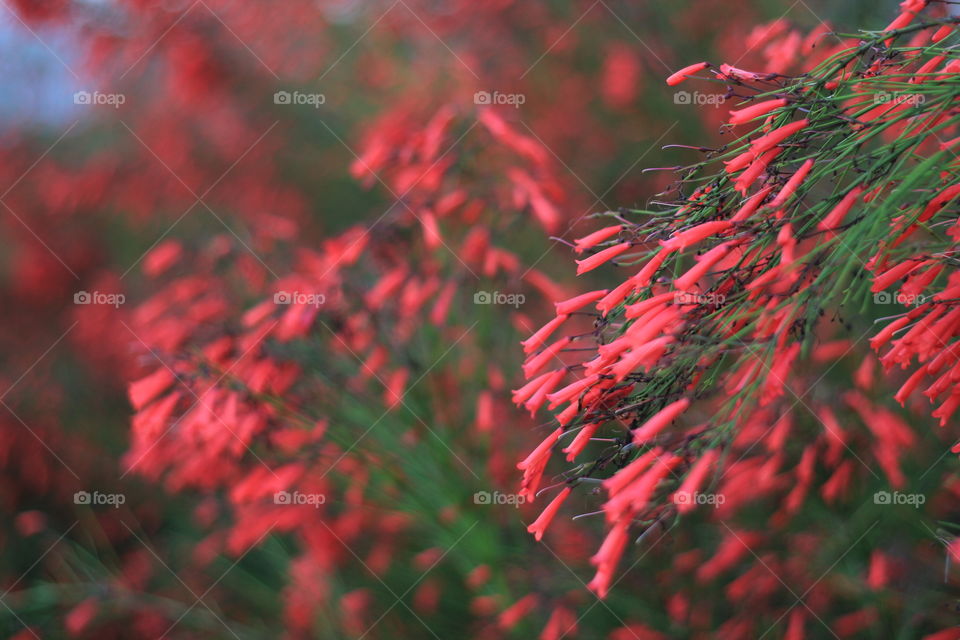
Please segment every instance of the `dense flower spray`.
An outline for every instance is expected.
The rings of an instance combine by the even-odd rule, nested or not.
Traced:
[[[909,2],[893,33],[868,33],[841,41],[823,26],[805,35],[781,20],[749,30],[751,3],[515,2],[232,3],[12,3],[37,34],[64,23],[91,46],[91,84],[129,97],[121,109],[92,109],[65,135],[4,144],[3,286],[5,363],[2,491],[7,518],[3,628],[32,637],[380,637],[703,638],[924,636],[955,623],[943,592],[953,588],[957,483],[946,464],[927,468],[952,443],[950,429],[923,429],[925,388],[951,399],[954,362],[929,345],[935,336],[950,340],[949,297],[883,321],[869,332],[888,365],[926,357],[897,380],[837,320],[856,325],[861,300],[951,287],[949,254],[928,241],[953,210],[952,161],[931,161],[924,172],[944,171],[943,185],[911,171],[933,152],[957,149],[948,94],[953,25]],[[629,203],[668,185],[671,174],[630,172],[641,142],[665,133],[674,116],[726,125],[704,140],[705,163],[641,212],[627,208],[570,229],[598,204]],[[713,60],[699,45],[718,38],[733,64],[696,63],[670,79],[681,90],[715,81],[724,108],[694,109],[673,102],[661,79],[690,60]],[[76,288],[128,294],[120,308],[69,304]],[[84,508],[73,493],[94,488],[127,497],[123,508]],[[935,113],[944,118],[943,140],[912,149],[905,141]],[[578,268],[561,269],[562,251],[545,257],[547,233],[571,242]],[[493,91],[523,91],[523,110],[484,99]],[[832,254],[846,244],[869,265],[868,275]],[[927,510],[893,504],[911,489],[928,498]],[[897,214],[882,209],[890,193],[904,185]],[[558,413],[532,434],[528,414]],[[312,92],[313,104],[284,104],[284,95]],[[631,269],[627,280],[606,283],[616,266]],[[885,490],[892,508],[862,497]],[[843,72],[813,68],[851,58]],[[717,36],[720,12],[731,25]]]
[[[952,36],[955,19],[915,22],[926,2],[903,2],[901,15],[884,31],[844,37],[817,31],[805,39],[775,22],[760,37],[768,68],[746,70],[725,64],[695,63],[667,77],[668,86],[711,77],[725,87],[733,108],[724,130],[735,139],[718,148],[703,148],[704,160],[678,171],[680,179],[656,199],[654,207],[597,214],[611,223],[576,241],[577,275],[614,265],[633,273],[620,284],[557,304],[557,315],[525,343],[527,385],[515,393],[515,401],[526,406],[544,390],[559,426],[522,464],[524,492],[544,482],[559,493],[532,530],[540,540],[546,523],[557,522],[556,500],[571,502],[569,490],[586,489],[594,498],[607,535],[592,559],[597,571],[589,586],[601,599],[608,596],[632,545],[662,536],[704,501],[715,505],[726,539],[711,557],[692,562],[699,582],[712,580],[732,566],[755,560],[760,563],[727,587],[731,597],[771,598],[786,585],[771,566],[782,561],[760,551],[766,536],[758,531],[738,531],[727,524],[753,504],[778,495],[780,507],[768,521],[779,532],[813,494],[830,505],[862,483],[883,478],[889,490],[905,490],[909,481],[902,468],[920,435],[873,393],[916,359],[920,365],[895,395],[898,402],[915,406],[918,392],[940,403],[932,413],[945,426],[960,406],[953,341],[960,332],[953,258],[957,220],[956,158],[950,140],[958,134],[956,59],[945,39]],[[880,357],[865,356],[852,388],[811,404],[807,397],[816,363],[841,363],[867,337],[840,331],[832,318],[891,303],[870,343]],[[824,585],[816,611],[792,612],[788,637],[795,637],[844,597]],[[836,627],[856,634],[876,623],[877,610],[867,607],[836,620]],[[756,621],[731,617],[723,637],[754,637]],[[678,594],[671,605],[674,620],[694,621],[697,608]],[[554,449],[562,448],[574,465],[549,481]],[[822,429],[800,437],[797,409],[808,409]],[[796,561],[781,568],[801,584],[816,582]],[[959,436],[955,432],[936,439],[944,449]],[[532,378],[549,366],[556,373]]]

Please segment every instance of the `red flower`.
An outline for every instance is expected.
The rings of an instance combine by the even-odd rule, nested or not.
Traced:
[[[785,106],[788,103],[786,99],[781,98],[761,102],[754,104],[739,110],[730,110],[730,124],[743,124],[758,117],[766,114],[775,109]]]
[[[648,420],[640,427],[633,431],[633,442],[637,444],[642,444],[654,437],[674,420],[689,408],[691,402],[685,398],[668,405]]]
[[[569,495],[571,491],[570,487],[565,487],[545,508],[537,519],[532,524],[528,526],[527,531],[534,534],[536,540],[540,541],[547,528],[554,518],[560,507]]]
[[[609,261],[628,250],[631,246],[631,242],[624,242],[603,250],[583,260],[577,260],[577,275],[581,275],[593,270]]]
[[[673,86],[679,84],[694,74],[705,69],[710,65],[706,62],[701,62],[689,65],[677,71],[666,78],[666,85]]]

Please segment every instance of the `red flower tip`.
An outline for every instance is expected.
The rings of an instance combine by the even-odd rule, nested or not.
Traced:
[[[754,104],[739,110],[730,110],[730,124],[742,124],[764,115],[778,108],[784,107],[787,103],[787,99],[773,99]]]
[[[708,67],[710,63],[704,62],[701,62],[689,65],[677,71],[669,76],[666,80],[666,84],[670,86],[674,86],[682,82],[692,75]]]
[[[571,487],[565,487],[547,506],[541,513],[539,517],[527,528],[528,532],[534,534],[536,540],[540,541],[545,531],[554,518],[560,507],[569,495],[571,491]]]
[[[594,269],[602,265],[628,250],[631,246],[631,242],[624,242],[603,250],[583,260],[577,260],[577,275],[581,275]]]

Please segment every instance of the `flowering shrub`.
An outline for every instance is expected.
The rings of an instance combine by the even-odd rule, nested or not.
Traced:
[[[565,485],[530,528],[538,539],[573,491],[582,485],[606,497],[599,508],[608,534],[591,560],[597,570],[590,589],[606,598],[635,528],[643,540],[673,526],[702,503],[714,506],[713,518],[727,530],[714,556],[696,568],[697,580],[708,581],[745,559],[758,562],[742,578],[765,581],[767,587],[728,585],[730,599],[758,598],[776,622],[788,618],[787,636],[799,638],[809,621],[854,634],[878,623],[879,611],[871,605],[824,623],[843,596],[807,573],[807,563],[786,567],[824,534],[793,522],[809,498],[831,506],[881,479],[886,485],[874,495],[875,504],[924,504],[928,495],[912,487],[938,465],[909,476],[903,469],[922,437],[875,392],[897,379],[893,365],[909,368],[915,356],[921,364],[892,397],[920,414],[913,393],[927,376],[933,380],[923,394],[942,403],[931,412],[945,426],[960,403],[952,385],[954,321],[949,264],[956,220],[952,146],[958,123],[952,112],[956,63],[943,41],[953,35],[953,20],[914,23],[925,2],[905,2],[897,19],[884,30],[840,41],[805,64],[795,62],[823,33],[813,32],[803,47],[793,33],[768,44],[780,56],[772,69],[749,70],[703,62],[687,66],[666,79],[673,86],[709,72],[742,102],[728,120],[736,139],[718,148],[700,148],[705,160],[678,171],[681,177],[651,208],[608,213],[611,224],[575,241],[578,276],[608,263],[640,268],[617,287],[584,293],[556,304],[556,317],[525,341],[527,384],[514,391],[514,401],[534,411],[546,404],[556,411],[557,428],[521,463],[524,493],[536,495],[556,443],[563,440],[567,462],[579,463],[561,476]],[[787,557],[763,556],[764,532],[737,530],[727,523],[766,498],[780,505],[766,523],[788,547]],[[851,375],[855,385],[819,398],[811,393],[831,370],[858,352],[863,360]],[[888,587],[892,552],[876,545],[864,587]],[[756,637],[756,618],[729,620],[725,637]],[[691,612],[689,599],[679,594],[677,618],[707,621],[705,611]],[[878,330],[857,318],[890,304]],[[815,419],[814,429],[799,436],[798,406]],[[822,601],[799,609],[803,592],[817,587]],[[949,472],[931,499],[939,503],[953,480]],[[781,608],[771,601],[784,591],[797,602]],[[857,347],[869,336],[877,359]],[[810,69],[798,76],[783,73],[794,65]],[[939,433],[935,440],[948,444],[957,437]]]
[[[758,19],[748,4],[701,2],[675,7],[622,3],[408,2],[399,3],[112,5],[68,3],[13,8],[39,39],[58,27],[89,49],[59,62],[85,84],[70,94],[90,115],[47,140],[23,126],[4,150],[8,216],[0,224],[13,249],[1,293],[19,312],[6,319],[8,418],[1,422],[11,555],[4,563],[4,630],[19,637],[521,637],[560,638],[773,637],[956,637],[953,499],[958,489],[952,435],[926,426],[930,413],[948,426],[955,408],[951,257],[954,219],[953,19],[911,1],[887,30],[842,36],[823,24],[806,34],[782,19],[748,30]],[[669,137],[691,144],[663,151],[664,162],[697,154],[695,165],[640,174],[648,149]],[[691,42],[708,41],[733,64],[687,65]],[[628,279],[605,286],[614,265],[631,269]],[[551,249],[547,238],[573,249],[577,279],[563,250]],[[731,27],[714,39],[720,11]],[[697,93],[705,79],[720,91]]]

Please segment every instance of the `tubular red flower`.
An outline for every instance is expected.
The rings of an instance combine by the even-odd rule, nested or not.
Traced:
[[[625,299],[634,288],[633,282],[628,279],[611,291],[600,300],[598,302],[595,308],[600,311],[602,316],[605,316]]]
[[[735,187],[741,194],[745,195],[748,189],[767,168],[774,158],[781,153],[782,148],[776,146],[762,154],[751,164],[749,168],[742,173],[736,180]]]
[[[767,186],[760,190],[752,196],[748,198],[737,212],[730,219],[731,222],[741,222],[751,217],[761,205],[764,199],[772,190],[773,186]]]
[[[931,43],[938,43],[946,38],[954,31],[955,25],[951,24],[945,24],[938,29],[931,38]]]
[[[728,254],[732,245],[728,242],[717,246],[701,256],[698,263],[687,271],[684,275],[674,281],[674,287],[679,291],[690,291],[696,283],[709,272],[711,268]]]
[[[598,380],[599,376],[595,374],[582,379],[578,380],[563,388],[553,393],[548,394],[547,398],[550,402],[550,408],[552,409],[573,398],[592,385]]]
[[[649,259],[647,263],[632,279],[635,285],[638,289],[648,286],[656,273],[668,257],[672,251],[663,249]]]
[[[637,429],[633,430],[632,441],[636,444],[643,444],[653,438],[690,407],[690,403],[689,399],[684,398],[666,406]]]
[[[759,542],[759,535],[751,532],[731,532],[725,538],[708,561],[700,565],[696,573],[697,581],[702,584],[711,581],[719,575],[726,569],[732,566],[751,551],[751,546]]]
[[[621,381],[628,375],[638,369],[648,369],[656,363],[666,350],[667,346],[673,341],[673,336],[663,336],[633,349],[623,356],[610,370],[615,380]]]
[[[554,331],[567,320],[569,316],[565,314],[561,314],[551,320],[533,334],[525,341],[521,342],[524,352],[528,354],[533,352],[540,348]]]
[[[633,323],[624,336],[632,348],[638,348],[644,345],[671,325],[677,325],[681,317],[680,311],[675,307],[667,306],[663,308],[651,310],[640,321]]]
[[[519,405],[525,403],[554,372],[552,371],[540,375],[528,382],[519,389],[512,391],[512,398],[514,403]]]
[[[640,317],[658,306],[666,304],[676,299],[678,294],[674,291],[670,291],[657,295],[637,303],[625,306],[625,317],[631,319]]]
[[[623,229],[623,225],[616,225],[604,228],[587,235],[574,241],[574,249],[577,254],[581,253],[585,250],[589,249],[619,233]]]
[[[944,142],[939,143],[939,150],[947,150],[951,149],[960,144],[960,137],[956,137],[952,139]]]
[[[153,441],[163,433],[168,427],[168,422],[183,394],[175,391],[169,393],[138,412],[133,418],[133,429],[137,437],[141,437]]]
[[[536,540],[540,542],[545,531],[556,515],[557,512],[569,495],[571,491],[571,487],[565,487],[544,509],[539,516],[527,529],[528,532],[534,534]]]
[[[603,250],[583,260],[577,260],[577,275],[581,275],[593,270],[609,261],[628,250],[631,246],[631,242],[624,242]]]
[[[603,481],[602,485],[608,492],[611,496],[616,494],[629,484],[647,469],[652,462],[660,456],[663,452],[661,448],[656,447],[643,454],[609,478]]]
[[[173,384],[175,377],[171,371],[164,366],[158,369],[152,373],[128,385],[128,395],[132,406],[138,410],[143,408],[167,389]]]
[[[696,226],[674,235],[666,241],[661,242],[661,246],[666,249],[675,250],[683,250],[713,235],[720,234],[733,226],[733,223],[729,221],[711,221]]]
[[[553,447],[562,433],[562,429],[558,428],[550,435],[523,461],[517,464],[517,468],[524,471],[519,494],[532,503],[535,499],[537,490]]]
[[[946,188],[935,196],[928,204],[918,218],[918,222],[925,222],[931,218],[960,194],[960,183],[959,183]]]
[[[729,161],[725,161],[725,171],[731,174],[744,169],[757,159],[757,154],[748,149],[748,150],[741,153]]]
[[[601,423],[591,423],[583,426],[566,448],[562,449],[562,452],[567,454],[566,460],[572,462],[585,448],[599,427]]]
[[[674,495],[678,513],[686,513],[695,508],[697,502],[690,499],[694,493],[698,491],[708,473],[719,458],[720,452],[716,449],[711,449],[702,455],[690,469]],[[681,495],[684,499],[676,499]]]
[[[787,182],[781,190],[769,204],[768,207],[776,209],[782,207],[793,195],[812,169],[814,163],[813,159],[807,159],[803,164]]]
[[[672,86],[679,84],[694,74],[705,69],[710,65],[706,62],[701,62],[689,65],[679,70],[667,77],[666,82],[667,85]]]
[[[906,8],[882,31],[893,31],[901,29],[909,25],[916,17],[918,12],[924,8],[927,2],[912,3],[910,8]]]
[[[899,264],[888,269],[875,277],[871,290],[874,294],[886,289],[895,282],[903,278],[912,272],[926,265],[931,263],[931,261],[925,261],[907,260]]]
[[[173,240],[166,240],[155,247],[146,254],[143,260],[143,270],[145,274],[151,277],[157,277],[169,269],[180,260],[183,252],[181,244]]]
[[[729,124],[742,124],[768,113],[787,104],[787,99],[777,99],[769,100],[754,104],[739,110],[730,110]]]
[[[423,211],[419,217],[423,230],[424,240],[425,246],[432,249],[436,249],[443,244],[443,240],[436,217],[432,211]]]
[[[539,408],[546,400],[549,394],[563,378],[566,374],[566,369],[560,369],[553,372],[545,379],[543,383],[531,396],[523,406],[529,411],[532,417]]]
[[[573,298],[563,301],[555,303],[556,311],[558,315],[568,315],[604,297],[608,292],[608,290],[598,290],[579,295]]]
[[[923,379],[927,374],[926,368],[922,367],[915,371],[899,389],[893,398],[902,406],[904,406],[907,399],[919,385]]]
[[[848,191],[840,201],[818,224],[818,229],[823,230],[831,230],[839,227],[864,190],[863,186],[858,186]]]
[[[625,549],[628,539],[627,531],[629,526],[629,521],[625,519],[614,524],[598,551],[590,560],[593,565],[597,567],[597,573],[587,586],[601,599],[605,598],[609,591],[615,569]]]
[[[522,366],[525,376],[529,378],[537,373],[541,370],[564,348],[571,342],[571,337],[563,337],[552,344],[536,355],[528,359]]]
[[[431,323],[437,326],[443,325],[446,320],[456,292],[457,287],[455,282],[451,281],[444,285],[437,296],[435,303],[431,310],[429,318]]]
[[[553,610],[546,624],[539,637],[539,640],[560,640],[568,634],[576,635],[579,620],[569,608],[565,606],[557,606]]]
[[[960,392],[952,394],[941,406],[931,413],[931,416],[940,419],[939,426],[944,427],[952,416],[960,406]]]
[[[509,630],[514,627],[536,607],[538,599],[537,594],[528,594],[503,611],[498,618],[498,626],[502,629]]]
[[[761,154],[771,149],[810,124],[808,119],[802,119],[782,126],[762,136],[751,143],[751,150],[756,154]]]
[[[535,466],[549,457],[552,448],[562,433],[562,429],[557,429],[546,438],[521,462],[516,465],[519,470],[525,470]]]
[[[945,60],[946,56],[941,55],[933,57],[920,67],[919,67],[910,80],[911,83],[916,84],[921,84],[930,79],[928,75]]]
[[[658,459],[637,479],[608,500],[603,506],[604,511],[608,522],[616,522],[629,519],[630,514],[639,513],[648,505],[658,484],[681,462],[682,458],[669,454]]]
[[[570,424],[579,413],[580,408],[576,402],[572,403],[560,413],[556,415],[557,423],[563,427],[564,427]]]
[[[389,375],[386,381],[384,395],[384,404],[389,408],[393,408],[400,404],[403,400],[404,392],[409,375],[409,370],[405,367],[394,371]]]
[[[480,432],[489,432],[495,427],[494,410],[494,397],[492,392],[488,390],[484,390],[479,393],[477,398],[475,412],[475,423],[476,429]]]

